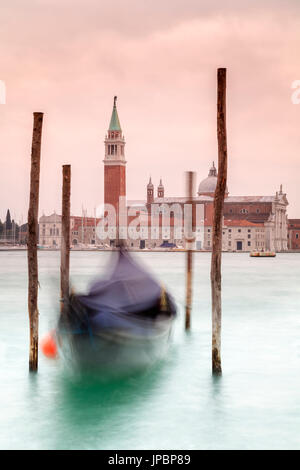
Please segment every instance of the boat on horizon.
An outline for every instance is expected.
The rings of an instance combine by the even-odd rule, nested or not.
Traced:
[[[276,252],[272,251],[252,251],[254,252],[250,252],[250,256],[253,257],[276,257]]]

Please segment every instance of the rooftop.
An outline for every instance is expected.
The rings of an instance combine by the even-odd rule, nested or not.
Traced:
[[[255,223],[245,219],[239,219],[235,220],[231,219],[224,219],[224,225],[226,226],[235,227],[264,227],[264,223]]]
[[[226,202],[231,203],[249,203],[254,202],[252,203],[261,202],[266,202],[266,203],[270,202],[274,202],[276,196],[229,196],[226,198]]]

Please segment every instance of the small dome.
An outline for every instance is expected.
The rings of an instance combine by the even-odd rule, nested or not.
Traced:
[[[210,193],[214,193],[216,188],[217,182],[217,171],[213,161],[213,165],[210,169],[208,177],[201,181],[198,188],[198,195]]]
[[[211,193],[213,195],[215,192],[216,187],[217,183],[217,171],[213,161],[213,164],[209,171],[208,177],[201,181],[198,188],[198,194],[199,196],[203,194],[207,195]],[[228,190],[226,186],[226,192],[228,195]]]
[[[198,195],[200,195],[203,193],[214,193],[216,188],[217,181],[217,177],[210,176],[205,179],[199,184],[198,191]]]

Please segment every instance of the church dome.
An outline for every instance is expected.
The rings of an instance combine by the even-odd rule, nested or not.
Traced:
[[[209,171],[208,177],[201,181],[198,188],[198,196],[203,195],[209,195],[213,196],[214,195],[217,183],[217,171],[213,161],[213,164]],[[226,186],[226,192],[228,195],[228,190]]]
[[[198,195],[211,193],[214,194],[216,188],[217,182],[217,171],[213,161],[213,166],[211,167],[209,172],[208,177],[201,181],[198,188]]]

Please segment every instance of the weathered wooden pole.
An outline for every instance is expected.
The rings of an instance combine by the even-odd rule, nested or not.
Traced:
[[[61,245],[61,266],[60,270],[61,276],[61,313],[63,310],[64,304],[67,300],[69,296],[69,277],[70,255],[70,205],[71,183],[71,165],[63,165],[63,169],[62,174],[63,174],[62,197],[62,222]]]
[[[29,371],[37,371],[38,367],[38,326],[39,322],[38,301],[38,262],[37,255],[38,233],[38,220],[39,198],[40,164],[40,157],[43,117],[43,113],[39,112],[32,113],[34,117],[32,142],[31,161],[30,190],[30,198],[28,214],[28,249],[27,253],[28,259],[28,303],[30,330]]]
[[[227,179],[227,147],[226,124],[226,68],[219,68],[217,74],[218,83],[217,98],[217,129],[218,151],[218,172],[217,183],[214,198],[213,233],[213,238],[211,264],[211,283],[212,305],[212,373],[220,376],[222,372],[221,361],[221,314],[222,310],[221,301],[221,267],[223,210]]]
[[[187,229],[186,238],[186,303],[185,326],[185,330],[190,330],[191,320],[192,293],[192,260],[193,254],[192,249],[192,245],[194,241],[193,232],[193,203],[192,205],[193,198],[193,194],[195,177],[195,173],[189,170],[186,174],[186,184],[187,190],[188,204],[191,205],[190,210],[186,211],[187,220],[186,231]]]

